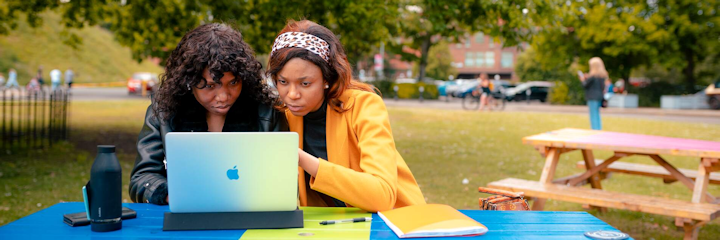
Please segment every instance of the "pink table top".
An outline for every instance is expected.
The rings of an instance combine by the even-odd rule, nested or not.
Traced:
[[[698,140],[655,136],[649,135],[633,134],[603,131],[566,128],[523,138],[523,143],[538,146],[566,148],[588,149],[599,150],[608,150],[620,152],[651,154],[665,154],[683,156],[693,156],[705,158],[720,158],[720,142]]]

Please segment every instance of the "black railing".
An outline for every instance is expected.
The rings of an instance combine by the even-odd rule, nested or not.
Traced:
[[[0,129],[0,145],[1,155],[7,155],[19,152],[22,150],[28,150],[45,149],[51,147],[56,141],[68,140],[68,101],[69,103],[68,92],[64,89],[58,89],[54,91],[40,91],[20,89],[0,89],[1,112],[0,119],[1,124]]]

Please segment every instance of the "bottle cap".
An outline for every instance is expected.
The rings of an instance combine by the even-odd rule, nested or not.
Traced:
[[[98,153],[114,153],[115,151],[115,146],[113,145],[98,145]]]
[[[591,232],[587,232],[583,235],[591,239],[600,240],[619,240],[626,239],[630,237],[629,235],[621,232],[613,231],[589,231]]]

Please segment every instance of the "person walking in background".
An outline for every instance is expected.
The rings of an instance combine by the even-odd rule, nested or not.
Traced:
[[[603,62],[599,57],[594,57],[589,60],[589,66],[590,70],[586,77],[580,71],[580,80],[582,83],[585,90],[585,96],[589,109],[591,128],[594,130],[601,130],[602,128],[599,110],[603,100],[603,94],[605,87],[605,80],[609,77]]]
[[[71,68],[68,68],[65,73],[65,85],[67,85],[67,89],[70,90],[72,84],[74,79],[74,73]]]
[[[57,69],[53,69],[50,73],[51,81],[51,91],[53,91],[57,90],[61,83],[62,72],[61,71]]]
[[[15,70],[11,68],[9,71],[8,75],[8,79],[6,84],[5,87],[8,88],[19,88],[19,85],[17,81],[17,74]]]
[[[480,104],[479,111],[483,111],[485,107],[489,105],[489,97],[492,91],[491,90],[491,84],[486,73],[481,73],[479,80],[478,91],[480,95]]]

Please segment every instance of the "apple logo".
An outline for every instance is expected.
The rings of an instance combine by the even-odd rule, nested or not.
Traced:
[[[238,166],[235,166],[231,169],[227,170],[227,177],[231,180],[238,180],[239,178],[238,171],[239,170],[235,168]]]

